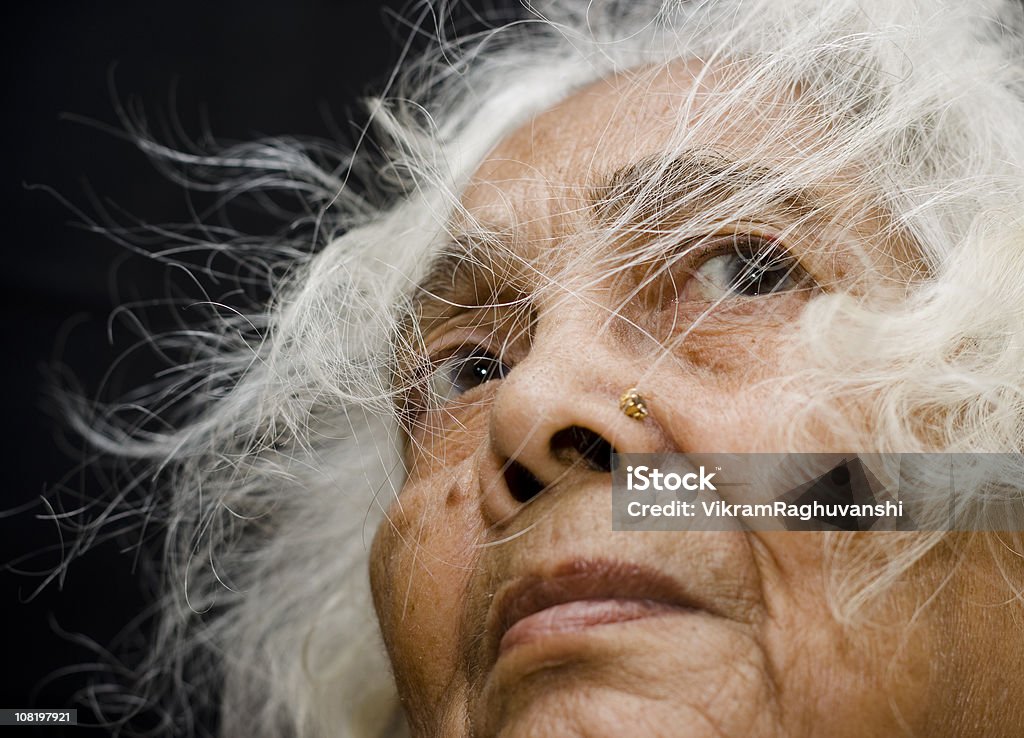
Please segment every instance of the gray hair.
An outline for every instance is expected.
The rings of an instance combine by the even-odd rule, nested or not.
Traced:
[[[884,216],[888,232],[917,244],[914,289],[882,307],[840,289],[811,303],[795,334],[815,360],[790,381],[811,394],[806,411],[834,417],[837,433],[852,444],[883,451],[1024,451],[1024,41],[1021,5],[1009,0],[912,1],[872,0],[546,0],[529,4],[525,19],[461,39],[440,38],[421,58],[402,67],[385,95],[369,101],[375,153],[362,146],[322,164],[313,146],[293,141],[262,141],[204,155],[182,154],[141,136],[138,144],[182,179],[234,195],[285,189],[305,198],[316,247],[285,239],[255,245],[226,238],[194,245],[230,253],[272,281],[273,297],[265,310],[245,315],[216,312],[206,328],[188,333],[193,359],[163,384],[131,398],[131,406],[158,414],[172,399],[179,410],[171,425],[126,420],[124,405],[78,411],[78,427],[101,451],[125,460],[125,489],[152,489],[133,510],[167,526],[159,629],[136,692],[139,701],[164,704],[178,735],[196,731],[189,717],[206,692],[219,692],[220,731],[225,735],[384,737],[404,734],[397,699],[373,615],[366,572],[369,541],[404,481],[394,356],[411,337],[401,329],[416,285],[446,246],[461,190],[487,152],[521,123],[590,82],[686,57],[729,72],[729,87],[717,91],[696,126],[712,126],[769,90],[793,102],[780,115],[819,132],[819,146],[777,176],[739,192],[687,229],[737,218],[761,200],[856,170],[858,193]],[[846,572],[837,593],[848,615],[939,540],[924,535],[881,571]],[[623,208],[641,208],[656,198],[667,171],[654,162]],[[853,427],[840,410],[853,402],[870,406],[871,429]],[[641,261],[673,237],[661,233],[627,253]],[[617,234],[614,222],[593,237],[595,255]],[[682,125],[671,146],[683,150],[696,132]],[[127,491],[111,503],[111,511],[129,507]],[[769,144],[750,141],[750,163]],[[842,218],[866,217],[853,206],[843,206]],[[793,420],[791,442],[798,447],[801,424]]]

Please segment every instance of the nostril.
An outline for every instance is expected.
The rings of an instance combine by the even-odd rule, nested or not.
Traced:
[[[612,455],[617,452],[612,445],[599,434],[589,429],[579,426],[571,426],[553,434],[550,441],[550,449],[554,457],[564,464],[570,465],[582,462],[592,470],[607,473],[612,472]]]
[[[538,480],[524,465],[510,459],[506,464],[504,475],[507,487],[514,498],[521,503],[527,502],[535,497],[543,490],[545,485]]]

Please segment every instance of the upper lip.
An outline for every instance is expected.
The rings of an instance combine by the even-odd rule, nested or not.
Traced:
[[[488,631],[492,638],[492,653],[497,654],[498,645],[506,631],[520,620],[545,609],[569,602],[592,599],[648,600],[666,604],[683,609],[702,609],[673,578],[642,565],[603,559],[595,560],[582,560],[576,559],[561,564],[546,574],[533,574],[516,579],[497,590],[488,618]]]

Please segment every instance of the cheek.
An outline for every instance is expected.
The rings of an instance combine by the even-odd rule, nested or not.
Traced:
[[[720,362],[689,370],[661,383],[656,394],[652,393],[652,408],[665,408],[661,415],[664,430],[674,449],[685,452],[736,453],[779,453],[818,450],[792,447],[794,437],[801,438],[803,434],[793,434],[797,413],[806,403],[806,396],[778,382],[773,364],[750,361],[749,357],[740,368],[738,359],[729,360],[732,366],[726,367]]]
[[[807,362],[807,357],[798,354],[796,336],[791,334],[791,328],[798,318],[798,313],[782,311],[782,315],[766,312],[773,308],[767,304],[762,306],[766,314],[757,312],[759,303],[755,303],[742,310],[714,313],[699,319],[694,328],[677,342],[676,355],[695,370],[702,372],[711,386],[718,385],[730,392],[785,375]]]
[[[422,487],[422,481],[434,476],[451,478],[451,469],[466,463],[485,444],[493,396],[493,383],[487,383],[458,399],[418,415],[412,426],[405,454],[405,461],[408,472],[408,480],[405,486],[406,491],[410,486]],[[410,496],[403,490],[402,499]]]
[[[669,431],[679,449],[698,447],[702,450],[754,453],[800,453],[845,451],[853,447],[871,447],[865,442],[871,429],[869,409],[865,402],[855,406],[839,397],[811,395],[813,385],[792,378],[808,376],[814,361],[787,330],[751,330],[717,333],[709,329],[681,345],[676,353],[682,364],[674,385],[666,384],[664,395],[671,405]]]
[[[476,549],[482,530],[478,518],[472,514],[471,459],[466,457],[460,464],[431,474],[421,473],[407,482],[400,496],[393,504],[375,538],[371,555],[371,580],[375,607],[400,691],[409,705],[440,706],[451,697],[453,683],[458,682],[462,672],[458,648],[467,581],[475,569]]]
[[[791,727],[790,735],[828,735],[832,736],[901,735],[900,723],[916,727],[915,735],[941,735],[945,732],[922,729],[927,716],[939,710],[942,699],[929,672],[942,648],[940,609],[928,604],[928,593],[916,581],[896,582],[883,597],[865,599],[855,617],[842,620],[834,606],[846,603],[834,573],[847,574],[874,558],[880,571],[885,563],[876,537],[889,534],[826,533],[785,531],[756,533],[750,537],[770,618],[766,619],[759,639],[772,665],[784,710],[802,723]]]

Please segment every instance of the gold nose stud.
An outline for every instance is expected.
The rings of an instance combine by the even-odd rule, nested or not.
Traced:
[[[646,402],[635,387],[629,389],[621,395],[619,405],[623,413],[632,419],[640,421],[644,420],[648,414],[648,410]]]

